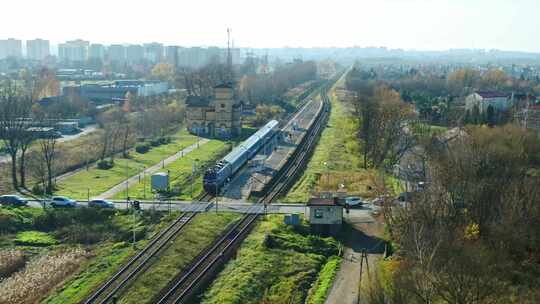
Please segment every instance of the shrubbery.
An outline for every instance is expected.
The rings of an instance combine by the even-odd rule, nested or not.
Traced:
[[[136,145],[135,150],[138,153],[142,154],[147,153],[150,149],[151,147],[149,143],[148,142],[144,142]]]
[[[112,161],[108,160],[101,160],[97,162],[97,168],[101,170],[106,170],[111,169],[114,165],[114,163]]]
[[[32,246],[49,246],[54,245],[58,243],[56,239],[49,234],[45,232],[35,231],[24,231],[19,233],[18,233],[16,238],[13,242],[17,245]]]
[[[172,138],[170,137],[158,137],[160,138],[156,138],[149,140],[151,141],[144,141],[136,145],[135,149],[137,153],[143,154],[148,152],[152,147],[157,147],[161,145],[168,144],[172,142]]]
[[[45,194],[45,190],[44,189],[40,184],[34,184],[36,185],[32,186],[31,191],[34,195],[41,195]]]

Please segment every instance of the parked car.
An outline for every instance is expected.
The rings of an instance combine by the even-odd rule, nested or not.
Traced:
[[[8,206],[23,206],[27,205],[28,201],[28,200],[17,195],[3,195],[1,196],[0,197],[0,204]]]
[[[115,206],[114,203],[106,200],[100,199],[94,199],[88,202],[88,207],[99,208],[108,208],[112,209],[116,207]]]
[[[354,196],[350,196],[345,198],[345,202],[346,206],[353,208],[356,207],[361,207],[364,203],[363,199],[359,197]]]
[[[62,196],[55,196],[51,198],[50,204],[51,206],[56,208],[57,207],[66,207],[70,208],[77,207],[78,205],[76,201],[70,198]]]

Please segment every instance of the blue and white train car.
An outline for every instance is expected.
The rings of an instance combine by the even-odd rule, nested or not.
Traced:
[[[279,131],[279,122],[273,119],[260,129],[241,144],[236,147],[221,160],[217,162],[214,166],[206,171],[203,180],[203,184],[205,191],[215,195],[228,180],[250,159],[276,135]]]

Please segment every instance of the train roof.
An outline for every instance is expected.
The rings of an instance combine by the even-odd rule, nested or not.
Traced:
[[[228,154],[222,160],[230,163],[234,163],[237,159],[241,157],[243,152],[244,152],[252,146],[257,142],[259,138],[263,137],[271,131],[275,127],[279,124],[277,120],[272,120],[262,127],[241,144],[236,147]]]

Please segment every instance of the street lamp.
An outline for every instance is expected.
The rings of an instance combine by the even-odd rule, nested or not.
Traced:
[[[125,183],[126,191],[126,200],[128,200],[129,196],[129,164],[126,160],[126,179]]]
[[[146,167],[143,167],[143,196],[145,200],[146,198],[146,180],[145,175]]]
[[[328,188],[330,184],[329,179],[329,167],[327,162],[325,162],[327,161],[323,162],[323,164],[326,168],[327,184]]]

